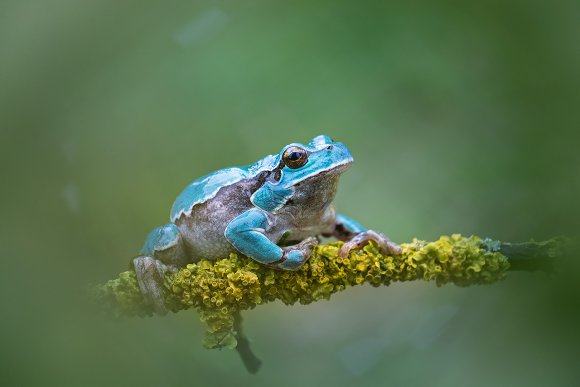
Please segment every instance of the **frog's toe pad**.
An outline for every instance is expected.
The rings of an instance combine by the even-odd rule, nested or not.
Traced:
[[[398,245],[391,241],[383,234],[371,230],[367,230],[358,234],[342,246],[339,252],[339,256],[342,258],[347,257],[350,251],[356,249],[360,249],[371,241],[375,242],[383,253],[390,255],[400,255],[402,252],[402,248]]]

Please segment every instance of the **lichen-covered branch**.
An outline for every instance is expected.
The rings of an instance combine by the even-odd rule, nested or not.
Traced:
[[[358,251],[352,251],[347,258],[338,258],[338,252],[342,242],[318,245],[308,263],[296,272],[274,270],[258,263],[251,259],[233,254],[227,258],[215,261],[202,260],[165,276],[165,300],[169,309],[175,312],[193,307],[199,311],[201,320],[206,324],[206,335],[204,345],[209,348],[236,347],[239,337],[236,324],[240,312],[278,299],[288,305],[296,303],[307,304],[323,299],[329,299],[333,294],[349,287],[366,283],[376,287],[394,282],[419,280],[434,281],[438,287],[449,282],[459,286],[487,284],[503,279],[510,266],[525,270],[544,268],[557,255],[562,244],[561,238],[543,242],[529,242],[522,244],[513,244],[452,234],[431,242],[414,239],[411,243],[402,244],[403,252],[400,256],[383,256],[373,243]],[[116,316],[143,316],[153,314],[153,309],[141,295],[134,271],[120,273],[118,278],[94,288],[94,294],[105,309]],[[512,251],[513,257],[506,253]]]

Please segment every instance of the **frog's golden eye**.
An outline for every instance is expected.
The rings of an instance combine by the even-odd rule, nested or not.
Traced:
[[[305,165],[308,160],[308,156],[307,151],[299,147],[294,146],[289,148],[284,152],[283,157],[284,164],[290,168],[295,169],[299,168]]]

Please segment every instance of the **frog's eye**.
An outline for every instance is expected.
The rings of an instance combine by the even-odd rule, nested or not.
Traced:
[[[284,164],[290,168],[295,169],[299,168],[306,164],[308,160],[308,156],[307,152],[303,149],[299,147],[294,146],[289,148],[284,152],[283,157]]]

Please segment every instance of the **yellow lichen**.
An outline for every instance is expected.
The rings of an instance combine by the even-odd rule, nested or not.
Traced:
[[[442,236],[438,241],[430,242],[415,239],[410,243],[402,244],[403,252],[400,256],[384,256],[372,243],[357,251],[352,251],[347,258],[337,257],[342,241],[316,247],[309,261],[296,272],[274,270],[249,258],[232,254],[227,258],[214,261],[201,260],[165,277],[166,293],[166,305],[174,312],[192,307],[196,308],[207,327],[205,345],[209,348],[236,347],[235,315],[243,310],[251,309],[263,303],[279,300],[288,305],[296,303],[306,304],[323,299],[329,299],[331,295],[352,286],[368,283],[373,286],[388,285],[393,282],[418,280],[435,281],[438,286],[448,283],[464,286],[490,283],[504,278],[509,265],[507,258],[500,253],[485,249],[479,237]],[[134,272],[123,272],[119,277],[97,288],[97,296],[108,302],[107,306],[116,309],[116,314],[143,315],[152,313],[140,295]]]

